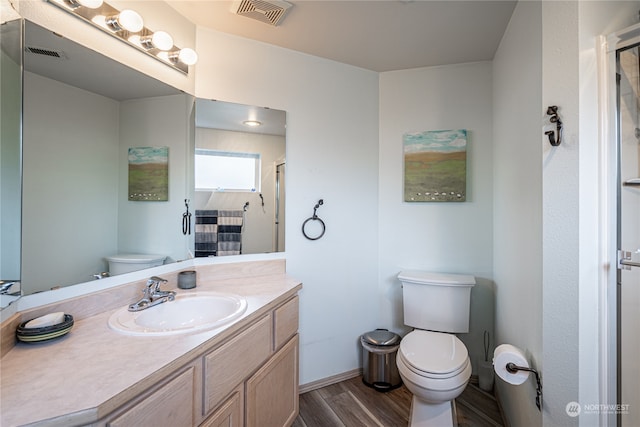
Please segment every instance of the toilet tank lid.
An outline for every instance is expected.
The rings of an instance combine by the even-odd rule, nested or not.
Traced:
[[[476,284],[475,277],[471,275],[452,274],[444,273],[438,273],[416,270],[401,271],[397,276],[400,281],[418,284],[425,284],[447,286],[466,286],[468,287]]]
[[[163,261],[166,257],[165,255],[149,254],[117,254],[117,255],[106,257],[106,260],[111,262],[130,263],[139,263],[158,262]]]

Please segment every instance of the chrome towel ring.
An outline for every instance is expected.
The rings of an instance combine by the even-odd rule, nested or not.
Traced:
[[[314,208],[313,216],[305,220],[302,226],[302,232],[305,237],[310,240],[317,240],[321,238],[324,234],[326,230],[325,223],[317,216],[316,212],[319,207],[324,204],[323,199],[320,199]],[[313,237],[306,233],[306,229],[307,225],[314,222],[318,221],[321,227],[321,231],[318,235]]]

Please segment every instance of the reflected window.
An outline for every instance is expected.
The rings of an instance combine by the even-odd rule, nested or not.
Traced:
[[[196,149],[195,158],[195,190],[212,191],[260,192],[260,177],[261,157],[259,153],[249,153],[224,151],[204,149]]]

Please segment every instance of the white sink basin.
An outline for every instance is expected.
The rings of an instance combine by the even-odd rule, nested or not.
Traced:
[[[111,315],[108,322],[111,328],[123,334],[141,336],[162,336],[198,332],[219,327],[240,317],[247,310],[247,303],[245,298],[234,294],[210,292],[195,292],[191,293],[178,293],[174,301],[170,301],[136,312],[129,312],[128,307],[124,307]]]

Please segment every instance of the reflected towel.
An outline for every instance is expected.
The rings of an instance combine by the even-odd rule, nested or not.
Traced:
[[[195,229],[195,243],[213,243],[217,242],[218,228],[217,224],[196,224]]]
[[[195,257],[201,257],[231,255],[236,255],[241,253],[241,248],[243,217],[244,212],[241,210],[196,210],[195,243]]]

